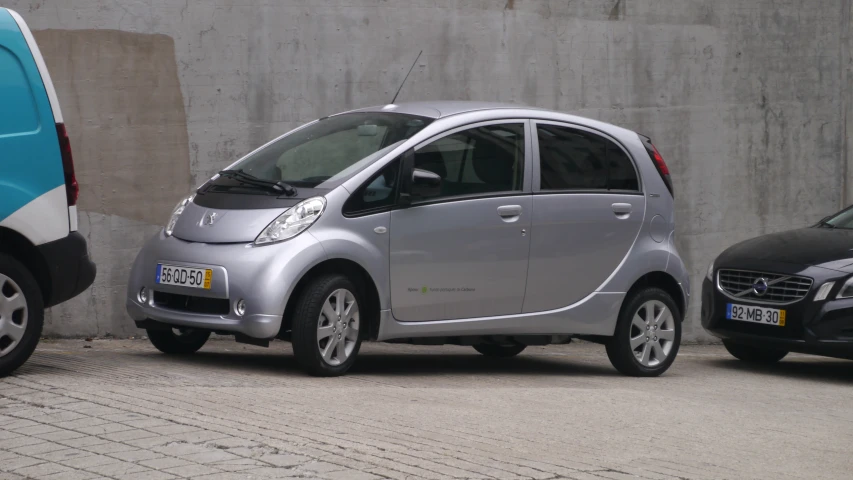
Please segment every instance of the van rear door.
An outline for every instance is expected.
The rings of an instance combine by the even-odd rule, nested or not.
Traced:
[[[0,226],[11,229],[23,235],[36,246],[65,237],[77,227],[76,205],[76,183],[61,112],[53,85],[36,42],[24,20],[16,12],[0,8],[0,83],[0,147]]]

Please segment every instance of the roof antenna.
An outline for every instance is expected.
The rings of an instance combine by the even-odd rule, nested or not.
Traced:
[[[423,52],[423,50],[420,51],[420,52],[413,63],[409,71],[400,86],[396,93],[391,102],[393,105],[395,101],[412,71],[418,60]]]

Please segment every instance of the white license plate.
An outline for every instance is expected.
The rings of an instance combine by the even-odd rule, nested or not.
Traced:
[[[727,304],[726,318],[729,319],[775,326],[785,326],[786,318],[786,311],[783,309],[776,309],[761,307],[732,304]]]
[[[212,270],[164,264],[158,264],[155,283],[159,284],[172,285],[195,288],[211,289]]]

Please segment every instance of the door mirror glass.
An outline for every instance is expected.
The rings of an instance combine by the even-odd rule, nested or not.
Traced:
[[[431,171],[415,168],[412,175],[411,196],[417,199],[421,199],[439,196],[441,193],[441,184],[442,180],[439,175]]]

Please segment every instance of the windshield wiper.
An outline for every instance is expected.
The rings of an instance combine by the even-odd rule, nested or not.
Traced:
[[[223,170],[218,173],[221,175],[235,179],[245,184],[267,189],[276,193],[283,193],[288,196],[293,196],[297,194],[296,189],[292,186],[281,181],[271,181],[262,179],[238,169],[236,170],[230,169],[228,170]]]
[[[829,223],[825,220],[823,220],[818,223],[819,228],[820,227],[831,228],[831,229],[838,228],[834,225]]]

